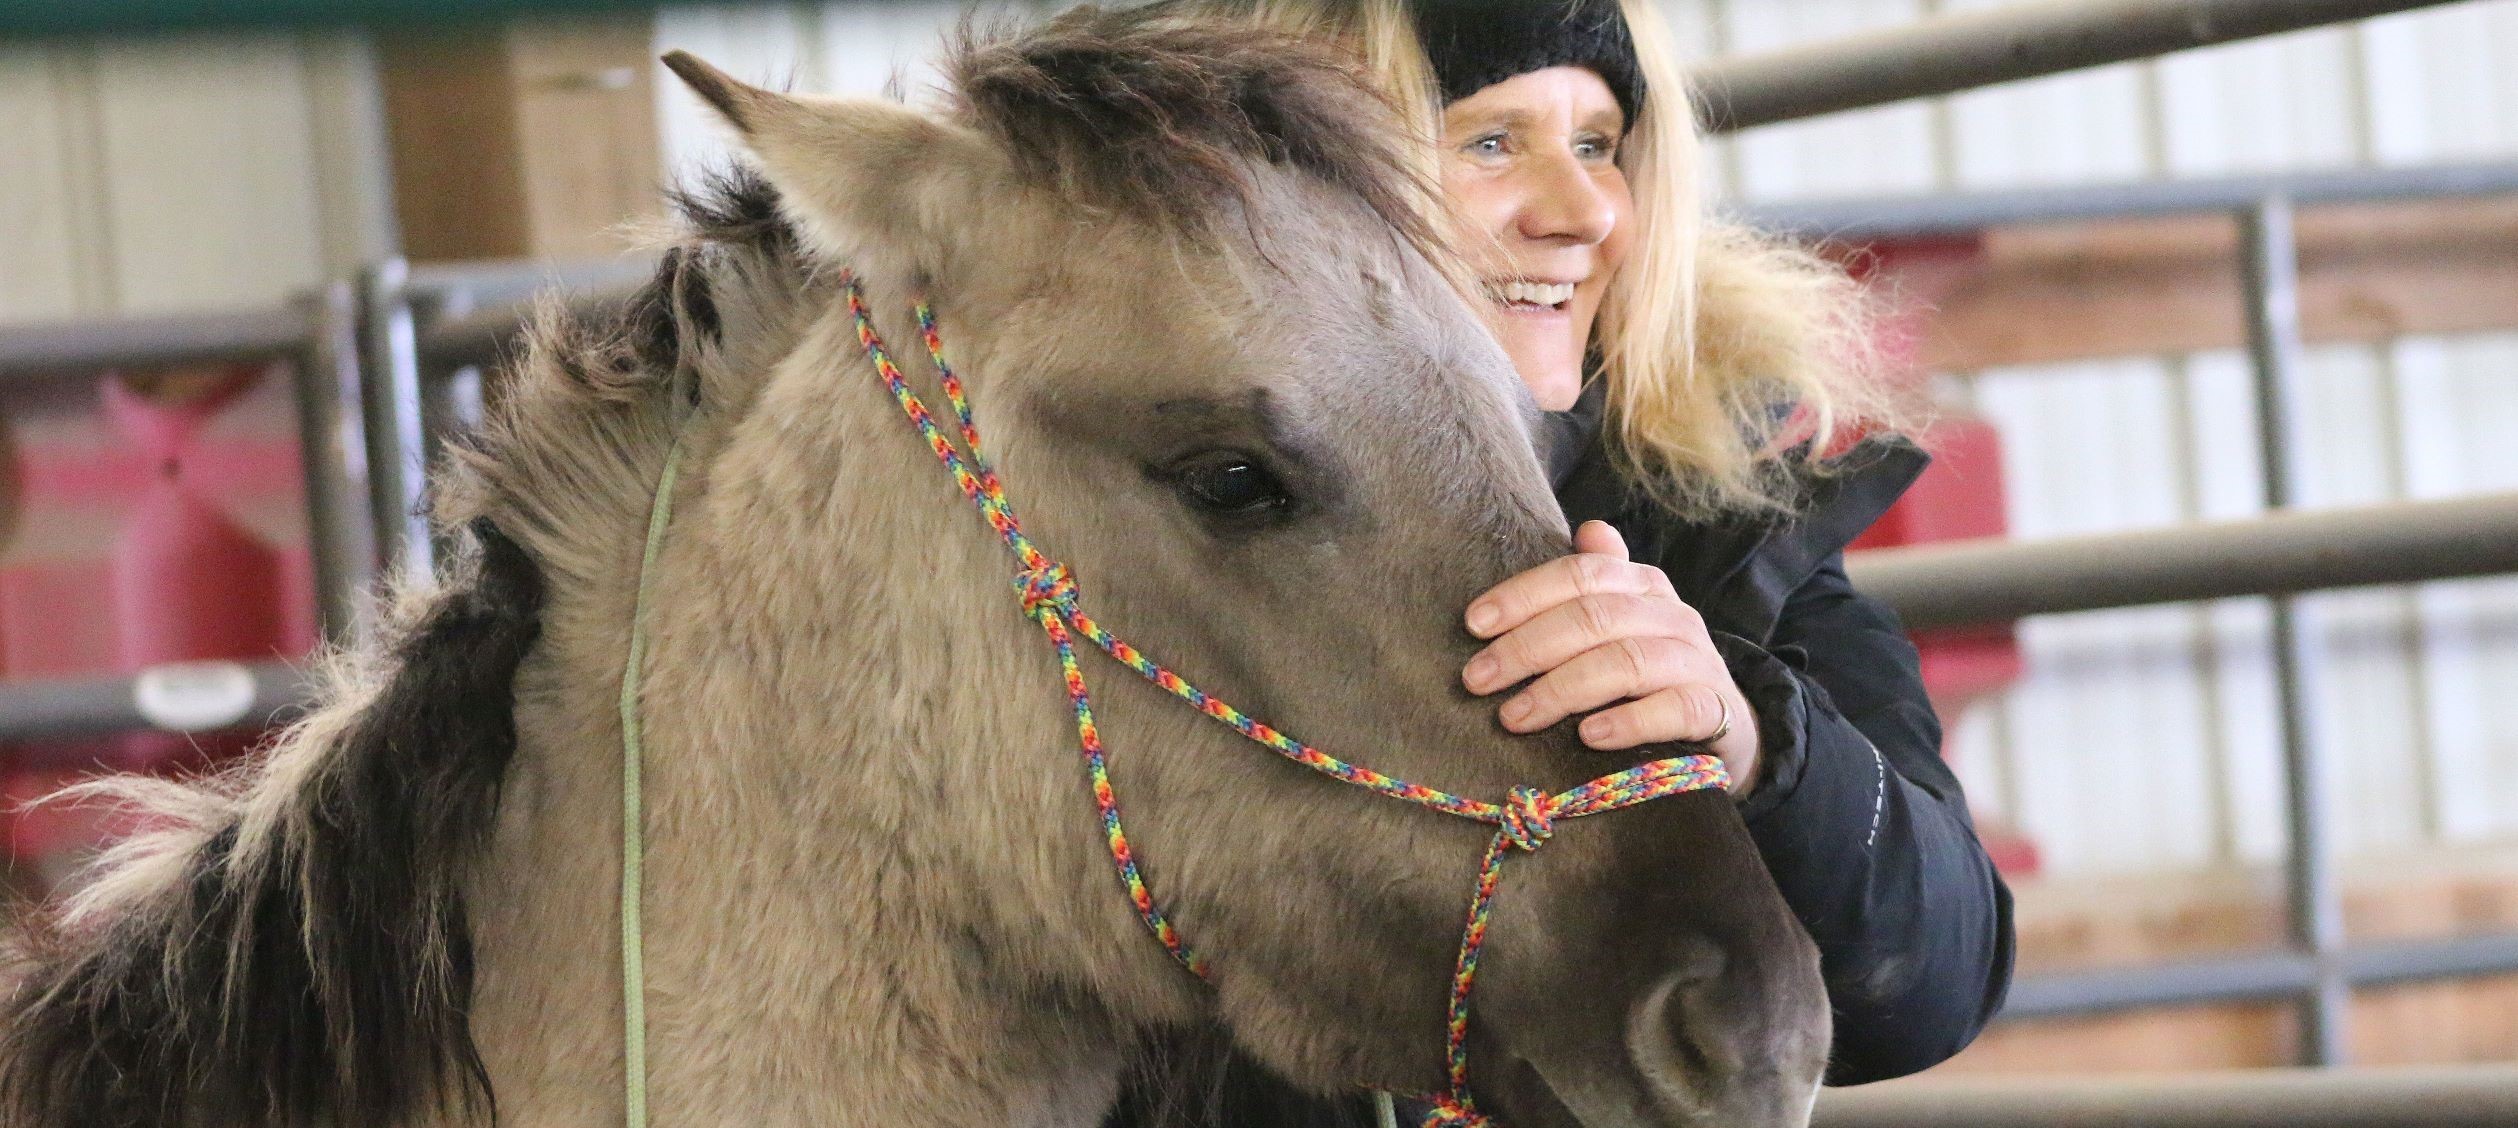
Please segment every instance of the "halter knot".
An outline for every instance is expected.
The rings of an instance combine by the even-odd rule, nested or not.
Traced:
[[[1077,608],[1077,590],[1073,576],[1064,565],[1055,561],[1046,561],[1041,564],[1025,568],[1014,576],[1014,586],[1022,593],[1022,606],[1026,615],[1036,619],[1048,616],[1063,618],[1073,615]]]
[[[1512,788],[1502,808],[1499,830],[1510,844],[1525,851],[1534,851],[1552,836],[1555,805],[1553,798],[1543,791],[1525,786]]]
[[[1422,1098],[1425,1108],[1419,1123],[1419,1128],[1494,1128],[1493,1120],[1450,1095],[1432,1097]]]

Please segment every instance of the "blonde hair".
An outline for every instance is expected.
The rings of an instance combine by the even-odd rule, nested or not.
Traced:
[[[1692,100],[1665,25],[1649,0],[1620,0],[1647,94],[1617,158],[1634,200],[1638,238],[1607,292],[1592,337],[1606,383],[1611,455],[1623,472],[1664,505],[1685,516],[1786,511],[1797,501],[1804,473],[1826,473],[1828,457],[1856,435],[1911,430],[1919,413],[1878,377],[1872,340],[1873,310],[1864,290],[1837,266],[1801,247],[1707,213],[1697,186],[1699,143]],[[1407,119],[1423,132],[1424,175],[1435,176],[1442,98],[1405,0],[1190,0],[1200,6],[1252,18],[1281,29],[1349,44]]]

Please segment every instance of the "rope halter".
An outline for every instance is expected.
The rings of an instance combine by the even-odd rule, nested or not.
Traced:
[[[852,272],[841,279],[864,351],[911,423],[1020,565],[1014,580],[1026,615],[1040,625],[1059,656],[1094,796],[1115,868],[1140,918],[1178,962],[1204,979],[1211,969],[1184,941],[1147,888],[1128,842],[1072,638],[1080,636],[1122,665],[1281,756],[1349,784],[1497,828],[1481,864],[1455,968],[1447,1034],[1449,1091],[1419,1098],[1427,1107],[1421,1128],[1490,1128],[1492,1120],[1477,1110],[1470,1094],[1467,1069],[1468,1003],[1506,851],[1535,851],[1554,834],[1556,820],[1615,810],[1686,791],[1724,787],[1729,779],[1718,758],[1698,755],[1651,761],[1553,795],[1530,787],[1514,787],[1501,804],[1461,797],[1407,782],[1338,759],[1249,718],[1108,633],[1081,610],[1074,574],[1028,539],[987,456],[961,383],[947,359],[932,309],[923,299],[915,306],[921,337],[952,407],[966,452],[954,447],[888,355],[866,305],[861,284]]]
[[[850,271],[841,280],[862,348],[909,421],[1019,564],[1013,580],[1024,614],[1042,628],[1060,663],[1093,796],[1117,876],[1144,925],[1184,968],[1203,979],[1211,978],[1211,966],[1183,940],[1147,887],[1127,837],[1074,641],[1079,636],[1115,661],[1284,758],[1354,787],[1496,828],[1480,863],[1448,997],[1446,1092],[1414,1097],[1426,1107],[1419,1128],[1494,1128],[1493,1120],[1478,1110],[1470,1093],[1467,1056],[1469,1003],[1504,859],[1512,851],[1534,852],[1551,838],[1559,820],[1630,807],[1681,792],[1723,788],[1729,779],[1718,757],[1694,755],[1650,761],[1555,794],[1514,786],[1500,804],[1447,793],[1351,764],[1275,730],[1205,693],[1105,630],[1081,609],[1077,581],[1066,565],[1044,554],[1026,535],[986,455],[961,383],[947,360],[932,309],[923,299],[915,306],[921,336],[956,418],[963,448],[958,450],[894,364],[873,324],[859,279]],[[624,952],[636,952],[635,833],[625,826]],[[635,1016],[630,1025],[630,1097],[635,1128],[645,1105],[643,1029]],[[670,461],[650,533],[650,566],[670,495]],[[642,994],[631,959],[624,958],[625,991],[634,1017]],[[635,743],[624,773],[627,811],[635,822]],[[631,710],[637,666],[635,654],[625,682],[624,713]]]

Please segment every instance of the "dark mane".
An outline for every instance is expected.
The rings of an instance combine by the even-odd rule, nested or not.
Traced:
[[[445,589],[391,645],[368,697],[337,702],[297,734],[323,760],[301,790],[218,796],[191,849],[167,859],[166,881],[131,898],[103,925],[61,929],[47,912],[22,905],[0,1015],[0,1124],[13,1128],[220,1128],[230,1126],[398,1125],[435,1113],[462,1124],[496,1120],[489,1079],[467,1027],[475,961],[461,874],[479,855],[516,742],[512,678],[540,634],[542,574],[520,548],[483,520],[467,529]]]
[[[668,200],[694,240],[709,243],[755,247],[792,241],[795,232],[779,210],[779,192],[748,162],[729,165],[705,168],[694,174],[691,181],[668,191]]]
[[[1357,66],[1326,48],[1257,25],[1185,18],[1159,7],[1120,12],[1080,7],[1018,36],[993,42],[965,28],[947,64],[959,119],[1001,146],[1027,175],[1088,205],[1111,208],[1196,232],[1222,207],[1247,197],[1253,164],[1287,166],[1354,194],[1419,250],[1433,249],[1428,191],[1405,150],[1409,138],[1393,108]]]

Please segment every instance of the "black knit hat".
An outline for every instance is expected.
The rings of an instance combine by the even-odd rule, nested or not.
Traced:
[[[1600,74],[1632,125],[1646,93],[1631,37],[1617,0],[1410,0],[1419,39],[1447,103],[1519,74],[1561,65],[1583,66]]]

